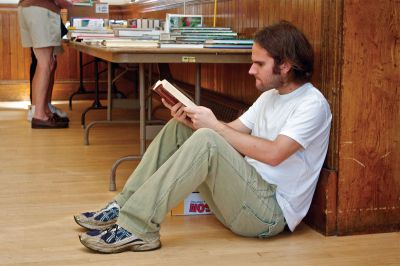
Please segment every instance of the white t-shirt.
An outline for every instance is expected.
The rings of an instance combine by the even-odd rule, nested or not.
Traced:
[[[268,183],[277,185],[276,198],[291,232],[297,226],[308,212],[318,179],[327,151],[329,139],[330,126],[332,117],[329,105],[323,95],[311,83],[307,83],[289,94],[280,95],[276,89],[264,92],[244,114],[239,118],[242,123],[251,130],[252,135],[273,141],[280,135],[285,135],[299,143],[303,147],[277,166],[272,166],[248,157],[245,158]]]

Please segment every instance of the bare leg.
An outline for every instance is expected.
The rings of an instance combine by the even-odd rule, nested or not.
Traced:
[[[50,78],[52,70],[53,52],[54,47],[47,47],[43,48],[35,48],[33,49],[38,62],[33,81],[32,87],[33,93],[33,105],[35,105],[35,111],[34,118],[42,120],[47,120],[49,116],[50,112],[47,101],[47,93],[49,86]]]
[[[57,66],[57,59],[55,55],[53,55],[52,58],[53,59],[52,61],[50,79],[48,88],[47,93],[47,103],[51,103],[52,95],[54,84],[55,73]]]

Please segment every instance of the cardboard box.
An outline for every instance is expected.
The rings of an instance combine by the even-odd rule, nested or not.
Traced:
[[[94,2],[92,6],[88,6],[74,5],[72,7],[68,8],[68,20],[71,18],[95,18],[108,19],[109,17],[109,8],[108,3],[104,3]]]
[[[197,192],[192,192],[186,199],[180,203],[174,208],[171,211],[171,215],[201,215],[210,214],[212,213],[207,203],[202,199],[201,195]]]

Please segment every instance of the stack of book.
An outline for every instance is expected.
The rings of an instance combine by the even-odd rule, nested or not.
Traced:
[[[220,39],[224,40],[233,39],[237,39],[237,33],[233,31],[229,28],[223,27],[183,27],[179,28],[171,28],[171,37],[174,38],[178,42],[203,42],[208,39]]]
[[[114,39],[110,39],[104,40],[99,44],[102,46],[112,48],[118,47],[135,48],[158,48],[159,44],[158,41],[152,40],[140,40],[128,39],[120,38],[116,38]]]
[[[197,15],[177,14],[171,14],[167,13],[164,28],[165,32],[170,32],[172,28],[183,27],[187,28],[192,27],[202,27],[203,25],[203,16],[201,15]]]
[[[128,37],[132,39],[143,40],[159,40],[161,31],[160,30],[150,29],[127,28],[126,28],[114,28],[114,35],[117,37]]]
[[[117,28],[126,28],[128,25],[128,21],[126,20],[125,20],[112,19],[108,20],[108,25],[105,25],[112,29]]]
[[[200,48],[204,48],[204,44],[201,42],[196,43],[194,42],[181,42],[170,40],[168,41],[160,41],[160,48],[180,48],[184,49],[191,48],[195,48],[199,49]]]
[[[88,30],[99,30],[104,29],[104,19],[98,18],[70,18],[71,26],[75,28],[75,29]]]
[[[222,40],[208,39],[210,40],[206,40],[204,44],[204,48],[224,49],[251,49],[253,44],[253,40],[251,39],[240,39],[226,40]]]
[[[242,40],[238,39],[238,34],[230,28],[226,27],[177,27],[175,28],[171,28],[168,39],[160,41],[160,48],[198,48],[241,49],[251,49],[253,42],[252,40]]]
[[[96,40],[100,39],[102,40],[107,39],[111,39],[115,38],[114,32],[111,30],[106,29],[92,30],[87,30],[69,29],[69,31],[67,35],[67,38],[72,41],[76,41],[80,42],[90,40]]]

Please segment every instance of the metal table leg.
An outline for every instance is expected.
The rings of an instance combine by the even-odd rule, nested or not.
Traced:
[[[117,160],[113,165],[111,171],[109,182],[109,191],[116,191],[116,184],[115,179],[116,173],[116,169],[122,161],[133,160],[140,160],[145,152],[146,146],[146,121],[145,98],[145,88],[144,64],[140,62],[139,67],[139,90],[140,112],[140,155],[132,155],[123,157]]]
[[[200,105],[200,100],[201,82],[201,66],[198,62],[196,65],[195,72],[195,103],[198,105]]]

